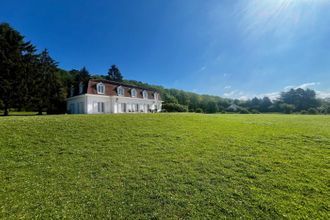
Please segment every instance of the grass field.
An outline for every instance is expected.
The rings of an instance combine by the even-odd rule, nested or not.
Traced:
[[[126,115],[84,115],[0,117],[0,218],[5,219],[32,218],[42,219],[55,218],[98,219],[110,218],[115,219],[128,219],[229,218],[245,218],[280,219],[286,218],[329,219],[330,177],[330,116],[280,115],[210,115],[188,114],[128,114]]]

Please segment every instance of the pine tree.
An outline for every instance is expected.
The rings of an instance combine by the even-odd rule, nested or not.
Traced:
[[[2,103],[4,110],[4,116],[8,115],[8,109],[11,107],[17,106],[19,107],[28,99],[27,94],[28,87],[27,80],[29,76],[29,71],[31,66],[31,60],[35,51],[34,46],[29,42],[25,42],[23,36],[18,32],[12,28],[9,24],[5,23],[0,23],[0,99]]]
[[[88,81],[90,80],[91,76],[89,72],[86,68],[87,67],[83,67],[79,72],[78,71],[75,77],[75,81],[74,85],[75,89],[75,94],[79,94],[79,86],[81,82],[83,85],[83,93],[85,93],[87,88]]]
[[[32,83],[32,88],[31,93],[33,104],[37,110],[39,115],[43,113],[41,112],[45,109],[49,110],[51,107],[53,102],[60,98],[64,92],[59,77],[56,76],[57,70],[57,64],[50,56],[46,48],[39,56],[35,65],[35,70],[34,79]]]
[[[108,78],[113,81],[121,82],[123,81],[123,77],[119,69],[116,65],[112,65],[108,72]]]

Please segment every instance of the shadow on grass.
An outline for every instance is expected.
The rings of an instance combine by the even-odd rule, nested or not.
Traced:
[[[38,112],[9,112],[9,115],[7,116],[42,116],[47,115],[46,112],[43,112],[42,115],[38,114]],[[4,115],[3,112],[0,112],[0,117],[8,117]]]

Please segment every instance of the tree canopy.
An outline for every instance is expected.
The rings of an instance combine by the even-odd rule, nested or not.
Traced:
[[[108,79],[114,81],[121,82],[123,81],[123,77],[119,69],[116,65],[112,65],[108,72]]]

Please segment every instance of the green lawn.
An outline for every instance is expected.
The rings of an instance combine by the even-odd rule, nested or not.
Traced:
[[[0,117],[0,218],[5,219],[31,218],[44,219],[52,218],[99,219],[109,218],[116,219],[186,219],[240,218],[281,219],[285,218],[322,219],[329,219],[330,177],[330,116],[280,115],[210,115],[188,114],[127,114],[125,115],[72,115],[50,116],[24,116]]]

